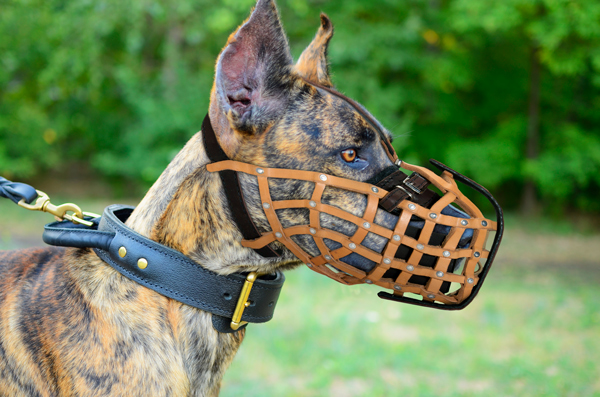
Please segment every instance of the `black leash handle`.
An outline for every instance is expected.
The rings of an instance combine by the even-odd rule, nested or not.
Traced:
[[[31,204],[38,196],[36,189],[29,185],[22,183],[16,182],[12,182],[0,176],[0,197],[8,198],[17,204],[24,199],[27,204]]]

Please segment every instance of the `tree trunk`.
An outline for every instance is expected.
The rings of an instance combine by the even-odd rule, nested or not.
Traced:
[[[526,152],[526,156],[527,160],[535,160],[539,157],[540,137],[540,85],[541,65],[539,57],[539,49],[536,45],[531,47],[530,72],[530,87],[528,113],[528,122]],[[526,177],[521,203],[521,212],[525,215],[533,215],[537,212],[538,208],[535,183],[530,177]]]

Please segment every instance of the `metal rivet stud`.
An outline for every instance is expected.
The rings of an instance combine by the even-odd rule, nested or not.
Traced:
[[[282,233],[278,232],[276,232],[275,235],[277,238],[281,238],[283,236]]]
[[[451,253],[448,251],[443,251],[443,256],[447,258],[448,257],[450,257]]]
[[[481,254],[479,253],[481,252],[475,252],[474,255],[474,257],[479,258]]]
[[[435,219],[439,216],[435,213],[430,213],[429,216],[431,219]]]
[[[379,191],[380,190],[376,187],[372,187],[371,189],[374,193],[378,193]]]
[[[333,258],[331,256],[327,255],[325,255],[324,258],[328,261],[329,261]]]
[[[391,259],[387,258],[384,258],[383,262],[386,264],[391,264]]]
[[[393,238],[394,241],[399,241],[401,240],[401,236],[399,235],[394,235]]]
[[[364,222],[363,225],[363,227],[368,229],[369,227],[370,229],[371,225],[369,222]]]
[[[310,228],[309,230],[311,234],[316,234],[316,230],[314,228]]]
[[[398,291],[400,291],[402,289],[401,286],[397,285],[394,285],[394,289]]]
[[[354,243],[350,243],[349,246],[350,249],[356,249],[356,244]]]
[[[414,270],[414,266],[412,265],[407,265],[406,268],[408,271],[412,271]]]
[[[148,265],[148,261],[144,258],[140,258],[137,263],[137,266],[141,269],[145,269]]]
[[[436,276],[438,277],[442,277],[444,276],[444,272],[440,271],[438,271],[437,273],[436,271]]]
[[[461,223],[461,225],[466,226],[468,225],[468,221],[466,220],[462,220]]]
[[[312,264],[309,263],[306,265],[310,268],[312,268]]]
[[[126,248],[123,246],[121,246],[118,251],[119,256],[122,258],[124,258],[126,256],[127,252]]]
[[[414,204],[409,204],[408,207],[409,209],[414,211],[415,209],[416,211],[416,205]]]
[[[317,205],[316,202],[311,200],[310,202],[309,200],[309,205],[314,208]]]
[[[368,284],[373,284],[373,281],[368,279],[364,281]]]
[[[472,284],[474,283],[474,279],[472,278],[468,278],[467,281],[467,283]]]
[[[270,204],[265,202],[264,204],[263,202],[263,207],[266,209],[270,208]]]
[[[431,294],[430,294],[426,296],[430,299],[434,299],[435,297],[435,295]]]
[[[322,174],[319,176],[320,180],[325,181],[327,180],[327,176],[323,174]]]
[[[265,171],[261,168],[257,168],[256,171],[258,174],[263,174],[264,172]]]
[[[482,226],[487,226],[488,225],[487,221],[483,221],[481,222]]]
[[[423,250],[424,249],[424,245],[422,244],[417,244],[416,248],[419,250]]]

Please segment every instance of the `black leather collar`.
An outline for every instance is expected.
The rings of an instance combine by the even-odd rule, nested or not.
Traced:
[[[134,207],[112,205],[106,208],[102,217],[94,219],[95,227],[91,228],[74,224],[69,221],[56,222],[46,225],[43,237],[45,243],[52,245],[84,248],[91,247],[100,258],[126,277],[165,296],[213,314],[213,325],[217,331],[227,333],[235,331],[229,326],[247,276],[243,274],[220,275],[204,268],[179,252],[149,239],[133,231],[124,224]],[[283,273],[279,272],[272,275],[262,276],[255,281],[248,298],[249,306],[245,308],[241,320],[250,323],[260,323],[268,321],[272,318],[278,297],[285,279]],[[147,266],[142,269],[137,262],[142,258],[146,260]]]

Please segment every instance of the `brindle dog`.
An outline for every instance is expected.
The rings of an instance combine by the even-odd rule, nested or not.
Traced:
[[[213,328],[210,314],[165,297],[124,277],[99,259],[91,249],[44,248],[0,253],[0,396],[194,396],[217,395],[223,375],[243,339],[244,331],[221,335]],[[365,110],[330,91],[332,87],[325,53],[334,30],[327,16],[321,14],[321,25],[314,40],[294,65],[273,0],[259,0],[250,17],[229,38],[217,61],[209,115],[220,145],[231,159],[266,167],[312,170],[361,181],[367,180],[392,165],[374,128],[386,131]],[[205,268],[223,274],[247,271],[271,272],[276,269],[289,269],[302,264],[284,246],[276,247],[284,252],[280,258],[264,258],[239,243],[242,237],[227,206],[218,174],[206,171],[208,160],[203,144],[203,134],[198,132],[171,163],[138,206],[126,224],[134,230],[183,253]],[[248,175],[240,179],[250,214],[261,231],[270,230],[258,200],[256,180]],[[365,208],[365,198],[329,187],[323,200],[360,216]],[[311,184],[281,180],[270,187],[274,198],[310,198]],[[306,222],[307,214],[300,210],[287,210],[280,215],[284,226]],[[354,232],[340,220],[329,216],[322,225],[350,234]],[[374,220],[381,224],[393,223],[383,212]],[[307,241],[301,242],[309,251],[314,249]]]

